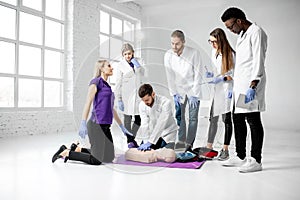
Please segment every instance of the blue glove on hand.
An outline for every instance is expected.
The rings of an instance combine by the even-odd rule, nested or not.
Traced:
[[[142,144],[136,149],[143,151],[151,150],[151,145],[153,145],[149,142]]]
[[[86,120],[82,120],[79,128],[79,136],[83,139],[85,139],[85,137],[88,133],[86,122]]]
[[[182,98],[183,99],[179,94],[175,94],[174,97],[174,101],[177,106],[180,106],[180,102]]]
[[[193,96],[192,95],[189,99],[189,104],[191,108],[197,108],[198,100],[198,98]]]
[[[206,74],[206,78],[211,78],[215,75],[214,74],[213,72],[208,72],[207,70]]]
[[[134,136],[133,135],[133,134],[128,131],[124,126],[125,125],[121,124],[119,126],[122,131],[126,137],[126,135]]]
[[[228,90],[227,98],[232,99],[233,90],[232,92],[232,90]]]
[[[213,79],[213,80],[208,83],[214,84],[217,84],[223,81],[224,81],[224,77],[223,76],[219,76],[214,78]]]
[[[136,141],[134,140],[131,142],[130,142],[127,144],[129,149],[132,148],[138,148],[139,147]]]
[[[133,57],[131,60],[131,61],[136,68],[137,68],[141,67],[140,63],[137,61],[138,60]]]
[[[245,102],[245,103],[249,103],[250,101],[254,100],[256,91],[255,89],[249,88],[246,93]]]
[[[119,100],[118,102],[118,106],[119,110],[124,111],[124,104],[122,100]]]

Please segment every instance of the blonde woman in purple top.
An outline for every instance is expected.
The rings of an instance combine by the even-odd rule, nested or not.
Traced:
[[[110,128],[114,117],[122,131],[128,138],[133,138],[133,136],[123,125],[121,121],[113,107],[114,96],[110,86],[107,80],[109,76],[113,75],[113,69],[107,60],[101,60],[96,63],[94,77],[90,82],[86,102],[83,111],[81,124],[79,130],[79,135],[84,138],[88,135],[91,146],[91,149],[82,148],[73,143],[69,149],[64,145],[62,145],[52,158],[52,162],[54,162],[59,158],[65,158],[65,163],[68,159],[72,160],[81,161],[93,165],[99,165],[103,162],[111,162],[114,158],[114,146]],[[87,121],[88,116],[90,112],[91,105],[93,105],[90,119]],[[130,141],[134,142],[133,139]]]

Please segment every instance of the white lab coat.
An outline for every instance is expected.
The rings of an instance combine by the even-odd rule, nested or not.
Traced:
[[[235,113],[261,112],[265,110],[265,94],[266,80],[265,65],[265,61],[267,46],[267,36],[263,29],[253,23],[247,30],[243,35],[242,31],[239,35],[236,46],[236,63],[234,71],[234,98],[236,103],[240,94],[245,94],[253,80],[259,80],[257,87],[254,101],[250,101],[251,105],[248,109],[244,108],[235,107]]]
[[[115,70],[116,76],[116,83],[115,92],[117,99],[117,101],[122,100],[124,104],[124,111],[123,113],[127,115],[138,115],[139,113],[139,107],[140,99],[138,96],[138,90],[142,83],[144,78],[144,74],[145,70],[144,70],[143,66],[142,66],[138,68],[134,67],[135,72],[127,61],[123,58],[122,59],[117,66]],[[137,58],[138,62],[142,65],[143,64],[141,60]]]
[[[214,85],[214,88],[213,93],[214,91],[213,100],[213,116],[216,116],[227,113],[231,111],[231,103],[232,99],[228,98],[228,94],[229,90],[233,91],[233,81],[229,81],[223,82],[223,81],[219,83]],[[220,76],[221,74],[222,68],[222,56],[220,53],[216,58],[216,51],[214,48],[212,51],[211,59],[212,58],[214,76]],[[225,73],[225,76],[229,76],[233,77],[233,69]],[[235,56],[233,52],[233,57],[235,60]]]
[[[185,46],[181,55],[179,56],[171,49],[166,52],[164,58],[164,64],[166,68],[166,72],[169,90],[171,96],[178,94],[184,98],[186,94],[189,97],[194,96],[202,99],[201,92],[201,85],[202,79],[201,75],[203,72],[201,61],[200,52],[195,49],[191,48],[192,47]]]
[[[164,96],[156,95],[155,94],[154,103],[152,107],[147,106],[144,102],[140,102],[139,109],[141,120],[141,125],[138,133],[137,138],[144,140],[144,142],[148,141],[153,144],[156,144],[159,138],[162,137],[166,143],[175,142],[176,137],[178,128],[174,115],[173,110],[174,105],[170,102],[172,101]]]

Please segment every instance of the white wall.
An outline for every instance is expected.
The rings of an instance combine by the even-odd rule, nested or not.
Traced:
[[[226,8],[233,6],[239,7],[245,11],[247,18],[251,21],[261,25],[268,35],[269,39],[266,63],[267,79],[267,111],[262,114],[263,122],[266,128],[270,128],[294,130],[300,130],[300,124],[298,118],[300,111],[299,100],[297,99],[299,90],[297,82],[300,72],[297,60],[299,43],[299,36],[300,26],[298,22],[299,19],[300,1],[296,0],[267,0],[263,1],[257,0],[249,1],[245,0],[233,1],[226,1],[221,0],[209,1],[204,1],[190,0],[188,5],[185,0],[182,3],[157,5],[148,6],[143,8],[143,15],[142,26],[147,34],[143,44],[145,49],[150,46],[160,47],[164,49],[170,48],[170,33],[175,29],[179,29],[183,30],[188,38],[194,42],[207,53],[204,57],[209,55],[211,48],[207,41],[209,34],[214,28],[219,27],[224,29],[233,47],[235,47],[235,43],[237,36],[227,30],[221,21],[220,17]],[[157,80],[165,80],[165,75],[161,69],[163,55],[160,50],[155,50],[146,54],[146,63],[156,63],[156,65],[151,65],[152,70],[150,79]],[[189,40],[187,44],[196,45]]]
[[[119,4],[112,0],[88,0],[88,4],[86,0],[74,0],[74,11],[73,34],[73,50],[74,94],[73,104],[74,106],[74,114],[77,125],[81,119],[81,116],[86,97],[89,81],[91,80],[93,72],[94,67],[97,60],[99,60],[99,46],[100,42],[99,38],[100,28],[100,23],[99,12],[102,5],[108,6],[109,8],[117,10],[132,17],[137,19],[141,18],[140,12],[140,8],[134,5],[130,4]]]

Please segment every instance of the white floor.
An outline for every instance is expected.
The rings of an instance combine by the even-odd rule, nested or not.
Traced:
[[[234,168],[226,168],[221,166],[219,160],[207,161],[202,168],[196,170],[129,166],[108,164],[97,166],[90,166],[85,164],[73,162],[64,163],[61,159],[52,165],[51,157],[61,144],[69,144],[77,139],[76,133],[28,136],[0,139],[0,200],[53,200],[68,199],[75,200],[79,199],[130,200],[137,199],[142,200],[165,199],[227,199],[260,200],[264,199],[277,200],[295,200],[300,198],[300,192],[299,188],[300,182],[300,133],[296,132],[269,130],[265,130],[265,138],[263,158],[263,171],[249,174],[241,174]],[[117,138],[116,144],[120,143]]]

